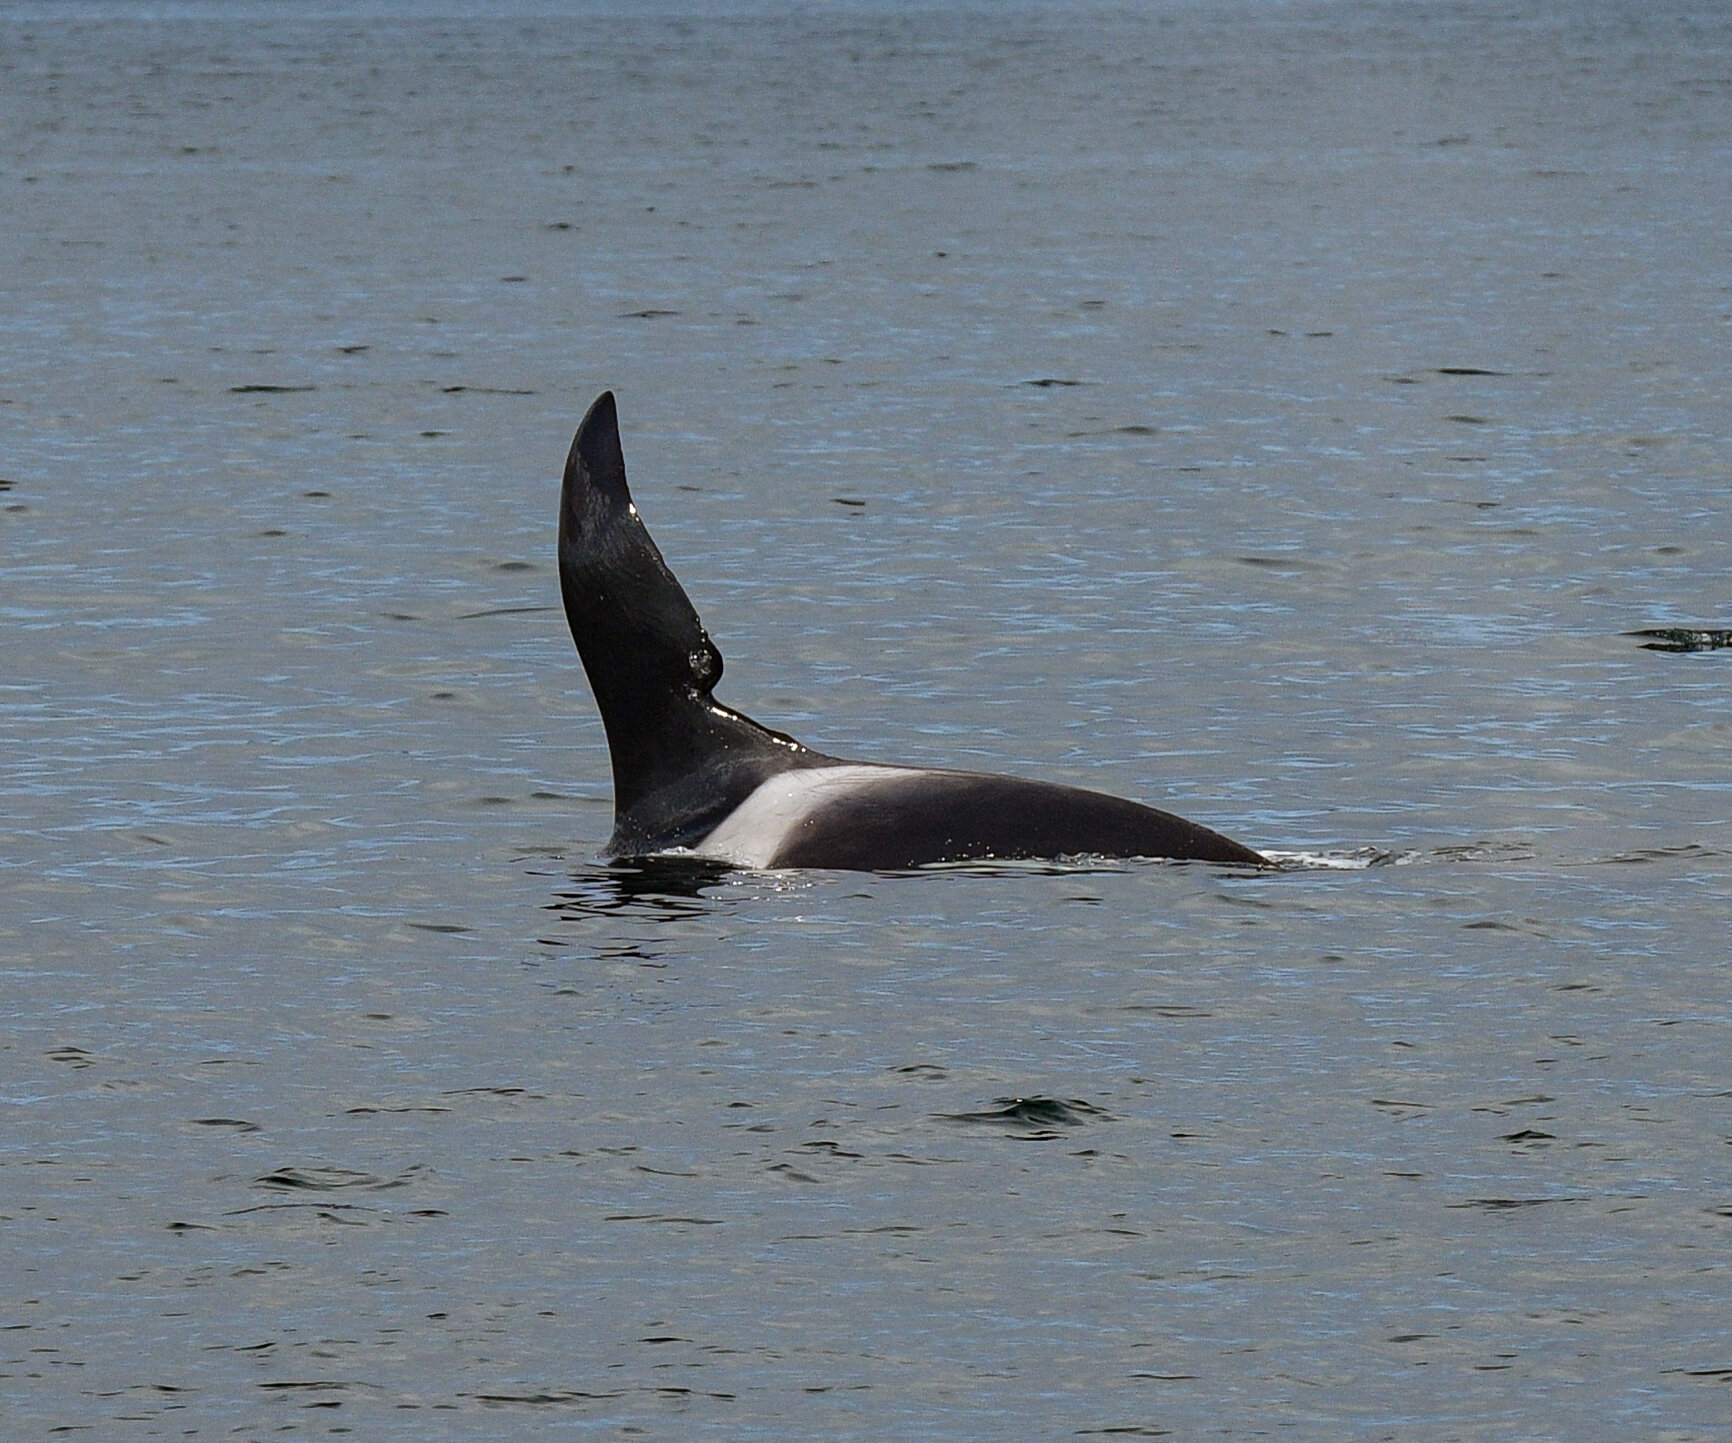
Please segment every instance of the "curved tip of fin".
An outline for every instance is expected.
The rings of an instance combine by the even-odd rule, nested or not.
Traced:
[[[629,501],[615,399],[610,389],[601,393],[589,408],[575,434],[565,467],[565,485],[569,497],[575,483],[584,483],[615,500]]]

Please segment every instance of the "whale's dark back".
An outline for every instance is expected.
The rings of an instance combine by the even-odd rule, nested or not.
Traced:
[[[1086,856],[1178,858],[1237,866],[1266,866],[1261,855],[1198,823],[1133,801],[1072,786],[1012,777],[938,770],[894,774],[881,783],[838,798],[802,819],[772,856],[769,866],[885,870],[976,859],[1017,860]]]

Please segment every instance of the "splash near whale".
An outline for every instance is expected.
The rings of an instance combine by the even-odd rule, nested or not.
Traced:
[[[715,700],[713,692],[724,671],[722,657],[640,519],[628,489],[614,397],[605,391],[589,409],[574,438],[564,473],[558,536],[559,575],[566,616],[607,733],[614,782],[616,823],[606,851],[617,858],[678,852],[737,867],[896,870],[937,863],[1089,856],[1166,858],[1242,866],[1269,866],[1261,854],[1199,824],[1133,801],[1070,786],[989,774],[849,761],[815,751]]]

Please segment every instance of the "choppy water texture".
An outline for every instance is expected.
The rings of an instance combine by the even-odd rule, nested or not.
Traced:
[[[1728,627],[1732,22],[1723,6],[1341,2],[693,12],[13,4],[0,20],[0,617],[0,1006],[0,1429],[6,1436],[890,1438],[1173,1437],[1708,1439],[1732,1419],[1729,653],[1657,653],[1627,633]],[[611,804],[605,745],[559,614],[552,551],[558,467],[583,406],[616,387],[639,506],[730,661],[722,698],[835,754],[1045,775],[1167,805],[1255,844],[1338,864],[1249,877],[1169,865],[763,876],[600,866]]]

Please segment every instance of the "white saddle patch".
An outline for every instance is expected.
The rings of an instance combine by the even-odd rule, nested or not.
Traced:
[[[764,782],[692,850],[693,854],[746,868],[765,869],[797,826],[827,803],[894,779],[922,775],[917,769],[861,764],[794,770],[777,774]]]

